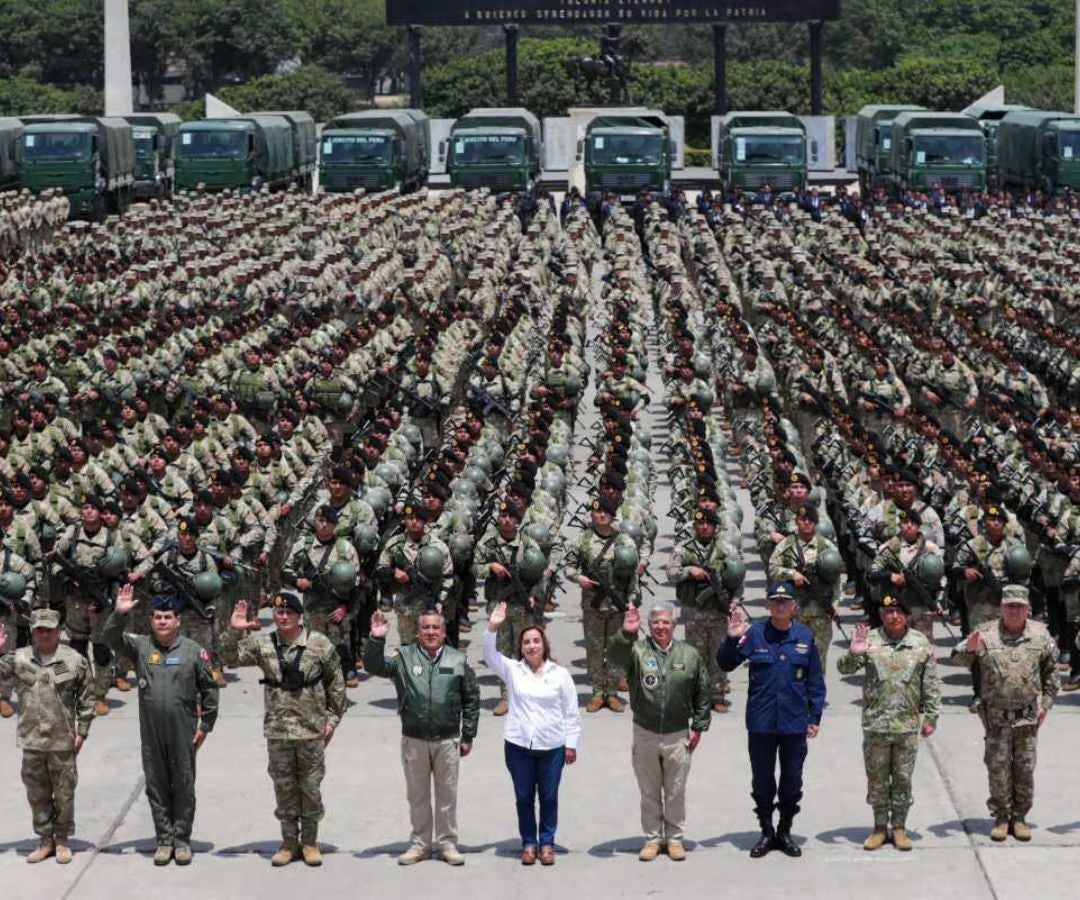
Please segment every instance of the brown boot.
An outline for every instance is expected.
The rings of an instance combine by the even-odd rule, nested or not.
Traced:
[[[874,830],[863,843],[863,849],[869,851],[873,851],[881,848],[887,842],[886,826],[875,826]]]
[[[686,852],[683,844],[681,840],[672,839],[667,842],[667,851],[669,858],[673,861],[686,861]]]
[[[650,862],[656,859],[659,854],[661,847],[660,841],[649,841],[643,845],[639,852],[639,860],[645,862]]]
[[[107,716],[110,712],[110,708],[104,699],[100,699],[94,702],[94,715],[97,717]]]
[[[9,698],[0,698],[0,717],[5,718],[11,718],[14,714],[14,708],[11,703]]]
[[[1015,817],[1011,823],[1011,830],[1015,839],[1022,842],[1027,842],[1031,840],[1031,831],[1029,826],[1023,817]]]
[[[618,713],[622,712],[624,708],[624,703],[617,695],[613,694],[608,696],[606,702],[608,708],[612,711]]]
[[[893,827],[893,843],[897,850],[902,851],[909,851],[913,849],[913,843],[907,835],[905,827]]]
[[[1005,841],[1008,835],[1010,823],[1007,818],[998,818],[990,833],[991,840],[998,842]]]
[[[131,691],[132,685],[124,675],[118,675],[115,677],[114,685],[118,691],[125,692]]]
[[[300,857],[300,852],[299,847],[295,844],[284,841],[271,858],[271,865],[274,867],[281,867],[286,866]]]
[[[36,864],[54,855],[55,851],[55,845],[52,837],[46,837],[41,839],[38,847],[27,856],[27,862],[31,864]]]
[[[605,698],[603,694],[594,694],[586,705],[585,709],[586,713],[596,713],[605,706]]]
[[[66,837],[57,836],[54,838],[56,863],[64,865],[69,864],[72,860],[73,855]]]
[[[307,865],[313,867],[317,867],[322,865],[322,855],[317,845],[313,844],[302,845],[301,851],[303,862]]]

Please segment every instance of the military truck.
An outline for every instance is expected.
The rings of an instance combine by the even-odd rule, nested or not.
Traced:
[[[324,125],[321,138],[320,167],[320,185],[327,192],[352,191],[362,187],[370,192],[396,188],[406,192],[425,186],[430,168],[430,120],[422,111],[410,109],[393,110],[371,110],[338,116]]]
[[[967,107],[963,112],[978,121],[986,137],[987,165],[987,181],[989,187],[995,188],[999,187],[998,170],[997,132],[1001,121],[1009,112],[1030,109],[1028,106],[1005,104],[978,104]]]
[[[962,113],[922,111],[901,112],[893,119],[890,167],[890,192],[895,198],[908,190],[927,191],[937,185],[946,192],[969,190],[986,190],[986,143],[983,131],[976,120]]]
[[[270,116],[279,116],[287,120],[292,127],[294,161],[296,168],[298,186],[308,192],[313,191],[317,164],[317,129],[315,121],[310,114],[304,111],[266,111],[259,114]]]
[[[768,184],[775,193],[789,192],[805,186],[807,181],[807,142],[805,126],[797,117],[787,111],[734,111],[720,117],[717,160],[720,179],[727,191],[735,187],[756,191]]]
[[[1048,194],[1080,189],[1080,115],[1040,110],[1016,110],[1008,113],[1001,119],[997,130],[998,178],[1002,187],[1025,190],[1038,188]]]
[[[17,178],[17,174],[15,162],[15,146],[23,126],[22,122],[16,118],[0,118],[0,190],[13,186]]]
[[[253,113],[238,117],[197,120],[183,123],[179,129],[176,150],[176,189],[192,190],[202,184],[207,191],[234,190],[284,189],[293,184],[302,184],[307,180],[301,172],[296,160],[296,140],[294,123],[283,116]]]
[[[91,218],[102,221],[108,213],[122,213],[130,203],[135,176],[135,151],[131,125],[123,119],[114,117],[35,116],[22,118],[23,129],[15,145],[16,174],[20,185],[36,193],[51,188],[61,188],[69,200],[72,218]]]
[[[859,111],[856,122],[856,158],[861,193],[865,197],[876,190],[889,188],[891,181],[891,165],[892,121],[901,112],[924,111],[924,107],[913,105],[866,105]]]
[[[669,193],[675,149],[672,142],[670,124],[666,115],[658,110],[630,108],[626,109],[613,108],[596,115],[586,124],[584,139],[578,144],[578,158],[583,164],[586,195],[613,193],[625,200],[634,200],[645,188],[662,195]]]
[[[172,193],[175,174],[175,159],[174,140],[182,121],[177,115],[169,113],[139,113],[122,116],[132,127],[136,161],[133,191],[136,197],[164,197]]]
[[[445,159],[452,186],[468,189],[487,187],[494,191],[532,193],[540,174],[542,154],[542,136],[540,123],[536,116],[522,108],[476,108],[456,121],[447,140],[439,142],[440,159]]]

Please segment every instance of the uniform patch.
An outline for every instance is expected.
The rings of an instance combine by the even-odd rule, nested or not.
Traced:
[[[56,662],[53,668],[56,675],[60,675],[67,674],[69,670],[66,663],[62,662]]]
[[[157,651],[153,651],[148,658],[148,663],[152,665],[156,665],[160,664],[161,660],[161,655]]]
[[[795,644],[795,649],[798,654],[807,654],[809,651],[809,644],[803,642],[799,642]]]
[[[645,669],[654,670],[658,670],[658,661],[653,657],[650,656],[643,659],[642,664]]]
[[[651,690],[656,688],[659,682],[659,678],[657,674],[650,672],[643,675],[642,679],[642,683],[645,688]]]
[[[174,657],[170,656],[165,659],[165,666],[178,666],[182,664],[182,659],[179,657]]]
[[[672,663],[672,669],[675,670],[682,671],[686,669],[686,665],[682,663]]]
[[[210,657],[208,652],[204,648],[200,653],[200,660],[206,663],[210,663]]]
[[[417,664],[413,666],[412,671],[413,675],[418,676],[422,675],[423,671],[423,665]]]

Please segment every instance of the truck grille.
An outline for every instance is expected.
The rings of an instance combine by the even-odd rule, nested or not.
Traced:
[[[927,173],[926,180],[928,185],[933,184],[936,180],[943,188],[950,189],[957,189],[974,188],[977,184],[977,176],[974,174],[966,174],[952,173],[936,175],[932,173]]]
[[[459,178],[461,186],[468,190],[473,190],[485,187],[498,191],[508,191],[516,189],[514,173],[462,173]]]
[[[760,188],[769,183],[775,190],[789,190],[795,187],[796,179],[793,173],[749,173],[746,177],[746,187],[756,189]]]
[[[599,187],[604,190],[610,190],[618,192],[625,191],[637,192],[652,186],[652,177],[647,173],[607,173],[600,176]]]
[[[327,172],[326,177],[326,187],[337,189],[349,189],[364,188],[370,190],[380,188],[380,173],[376,172],[365,173]]]

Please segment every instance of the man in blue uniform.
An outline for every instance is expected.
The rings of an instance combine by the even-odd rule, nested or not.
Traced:
[[[825,683],[812,632],[807,626],[792,620],[796,609],[794,584],[782,582],[769,585],[767,601],[769,621],[749,624],[738,607],[732,609],[726,639],[717,653],[718,664],[726,671],[732,671],[746,660],[750,666],[749,692],[746,711],[749,750],[752,772],[752,794],[762,833],[749,855],[760,858],[775,848],[794,858],[802,853],[791,837],[790,831],[802,797],[802,770],[807,751],[807,739],[817,735],[825,701]],[[779,822],[774,831],[773,808],[779,808]],[[780,762],[779,787],[775,775],[777,756]]]

